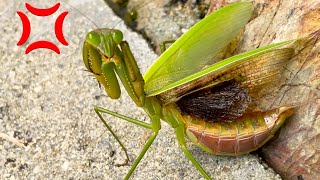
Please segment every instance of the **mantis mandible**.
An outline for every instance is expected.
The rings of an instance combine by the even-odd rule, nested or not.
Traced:
[[[216,11],[199,22],[172,44],[142,76],[127,42],[123,40],[122,32],[115,29],[97,29],[87,33],[83,48],[83,59],[86,67],[104,87],[109,97],[116,100],[121,96],[120,87],[117,77],[118,76],[129,95],[136,105],[144,110],[150,118],[150,123],[128,117],[100,107],[93,108],[100,119],[118,142],[129,160],[126,148],[100,114],[106,113],[153,131],[142,150],[124,179],[129,179],[137,166],[157,136],[161,126],[161,119],[169,124],[175,131],[178,142],[183,152],[201,174],[207,179],[211,178],[192,155],[186,147],[186,135],[195,144],[204,150],[213,154],[234,156],[248,153],[257,149],[267,142],[293,112],[293,108],[289,106],[284,106],[266,111],[247,111],[258,90],[265,85],[278,79],[283,66],[293,53],[293,49],[280,47],[293,42],[288,41],[270,45],[236,55],[213,64],[209,62],[239,34],[241,30],[251,18],[253,6],[250,2],[242,2],[229,5]]]

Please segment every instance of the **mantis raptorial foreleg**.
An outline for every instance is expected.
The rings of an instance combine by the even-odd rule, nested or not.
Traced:
[[[160,47],[161,53],[165,52],[166,48],[167,50],[166,45],[168,44],[172,44],[177,40],[169,40],[162,42],[160,45]]]

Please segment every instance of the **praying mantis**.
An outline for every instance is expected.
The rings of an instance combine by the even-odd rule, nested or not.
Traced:
[[[129,179],[145,154],[157,136],[161,126],[161,120],[169,124],[175,131],[178,142],[183,152],[205,179],[212,179],[192,155],[186,146],[186,136],[195,144],[204,150],[212,154],[234,156],[248,153],[257,149],[267,142],[283,124],[286,118],[293,114],[294,108],[290,106],[283,106],[265,111],[250,111],[252,102],[260,89],[279,78],[284,64],[290,59],[294,51],[290,48],[279,48],[293,41],[286,41],[266,46],[236,55],[212,64],[211,60],[239,34],[241,30],[250,19],[253,11],[253,5],[249,2],[239,2],[224,7],[211,14],[192,27],[168,48],[162,54],[146,73],[142,76],[127,42],[123,40],[122,32],[118,30],[102,28],[91,31],[86,36],[83,48],[83,60],[88,71],[92,73],[98,81],[105,89],[108,96],[112,99],[118,99],[121,95],[120,87],[117,75],[129,95],[136,105],[144,110],[150,119],[150,123],[128,117],[100,107],[93,108],[100,119],[118,142],[129,160],[126,148],[103,118],[101,113],[106,113],[150,130],[153,132],[147,141],[138,157],[134,162],[124,179]]]

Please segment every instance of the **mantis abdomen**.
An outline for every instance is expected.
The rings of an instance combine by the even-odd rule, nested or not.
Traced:
[[[266,143],[269,139],[273,137],[275,133],[280,127],[288,116],[292,115],[293,111],[293,107],[282,107],[264,112],[253,112],[245,114],[231,122],[216,122],[208,121],[188,115],[183,115],[185,122],[185,126],[187,134],[191,141],[203,149],[212,154],[221,155],[234,156],[248,153],[257,149]]]

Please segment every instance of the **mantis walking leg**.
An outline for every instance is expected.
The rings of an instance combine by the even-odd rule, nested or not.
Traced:
[[[155,139],[158,134],[158,132],[156,131],[154,131],[151,137],[150,137],[140,153],[138,157],[135,161],[133,165],[131,167],[128,173],[124,179],[126,180],[129,179],[129,178],[132,174],[143,157]]]
[[[205,172],[201,166],[197,161],[192,155],[188,149],[187,150],[185,139],[185,130],[183,124],[180,124],[179,126],[175,128],[176,136],[180,146],[185,154],[193,164],[200,173],[207,179],[211,179],[209,175]]]
[[[94,109],[97,114],[106,127],[117,141],[122,148],[126,155],[127,159],[126,163],[125,164],[127,163],[129,159],[128,155],[127,150],[123,144],[111,128],[103,118],[101,115],[101,113],[106,113],[122,119],[142,127],[153,130],[153,133],[151,137],[150,137],[132,166],[124,179],[129,179],[129,178],[132,174],[143,157],[153,142],[157,135],[160,128],[153,128],[158,126],[152,126],[152,124],[145,123],[145,122],[128,117],[112,111],[99,107],[95,107]],[[156,122],[160,121],[160,119],[155,119]],[[150,121],[153,122],[155,121]]]
[[[187,150],[185,139],[185,129],[183,120],[179,111],[173,105],[169,105],[163,108],[163,117],[168,121],[166,122],[170,124],[171,128],[172,126],[175,130],[177,139],[180,146],[184,153],[189,159],[200,173],[207,179],[211,179],[209,175],[205,172],[201,166],[197,161],[192,155],[188,149]]]
[[[129,158],[126,147],[123,144],[114,132],[101,115],[101,113],[106,113],[122,119],[135,124],[143,127],[149,129],[151,129],[151,125],[141,121],[125,116],[109,110],[99,107],[95,107],[94,109],[97,114],[98,115],[100,120],[102,121],[105,126],[110,132],[112,135],[116,140],[119,144],[125,153],[127,159],[126,160],[124,164],[119,165],[119,166],[128,164]]]

